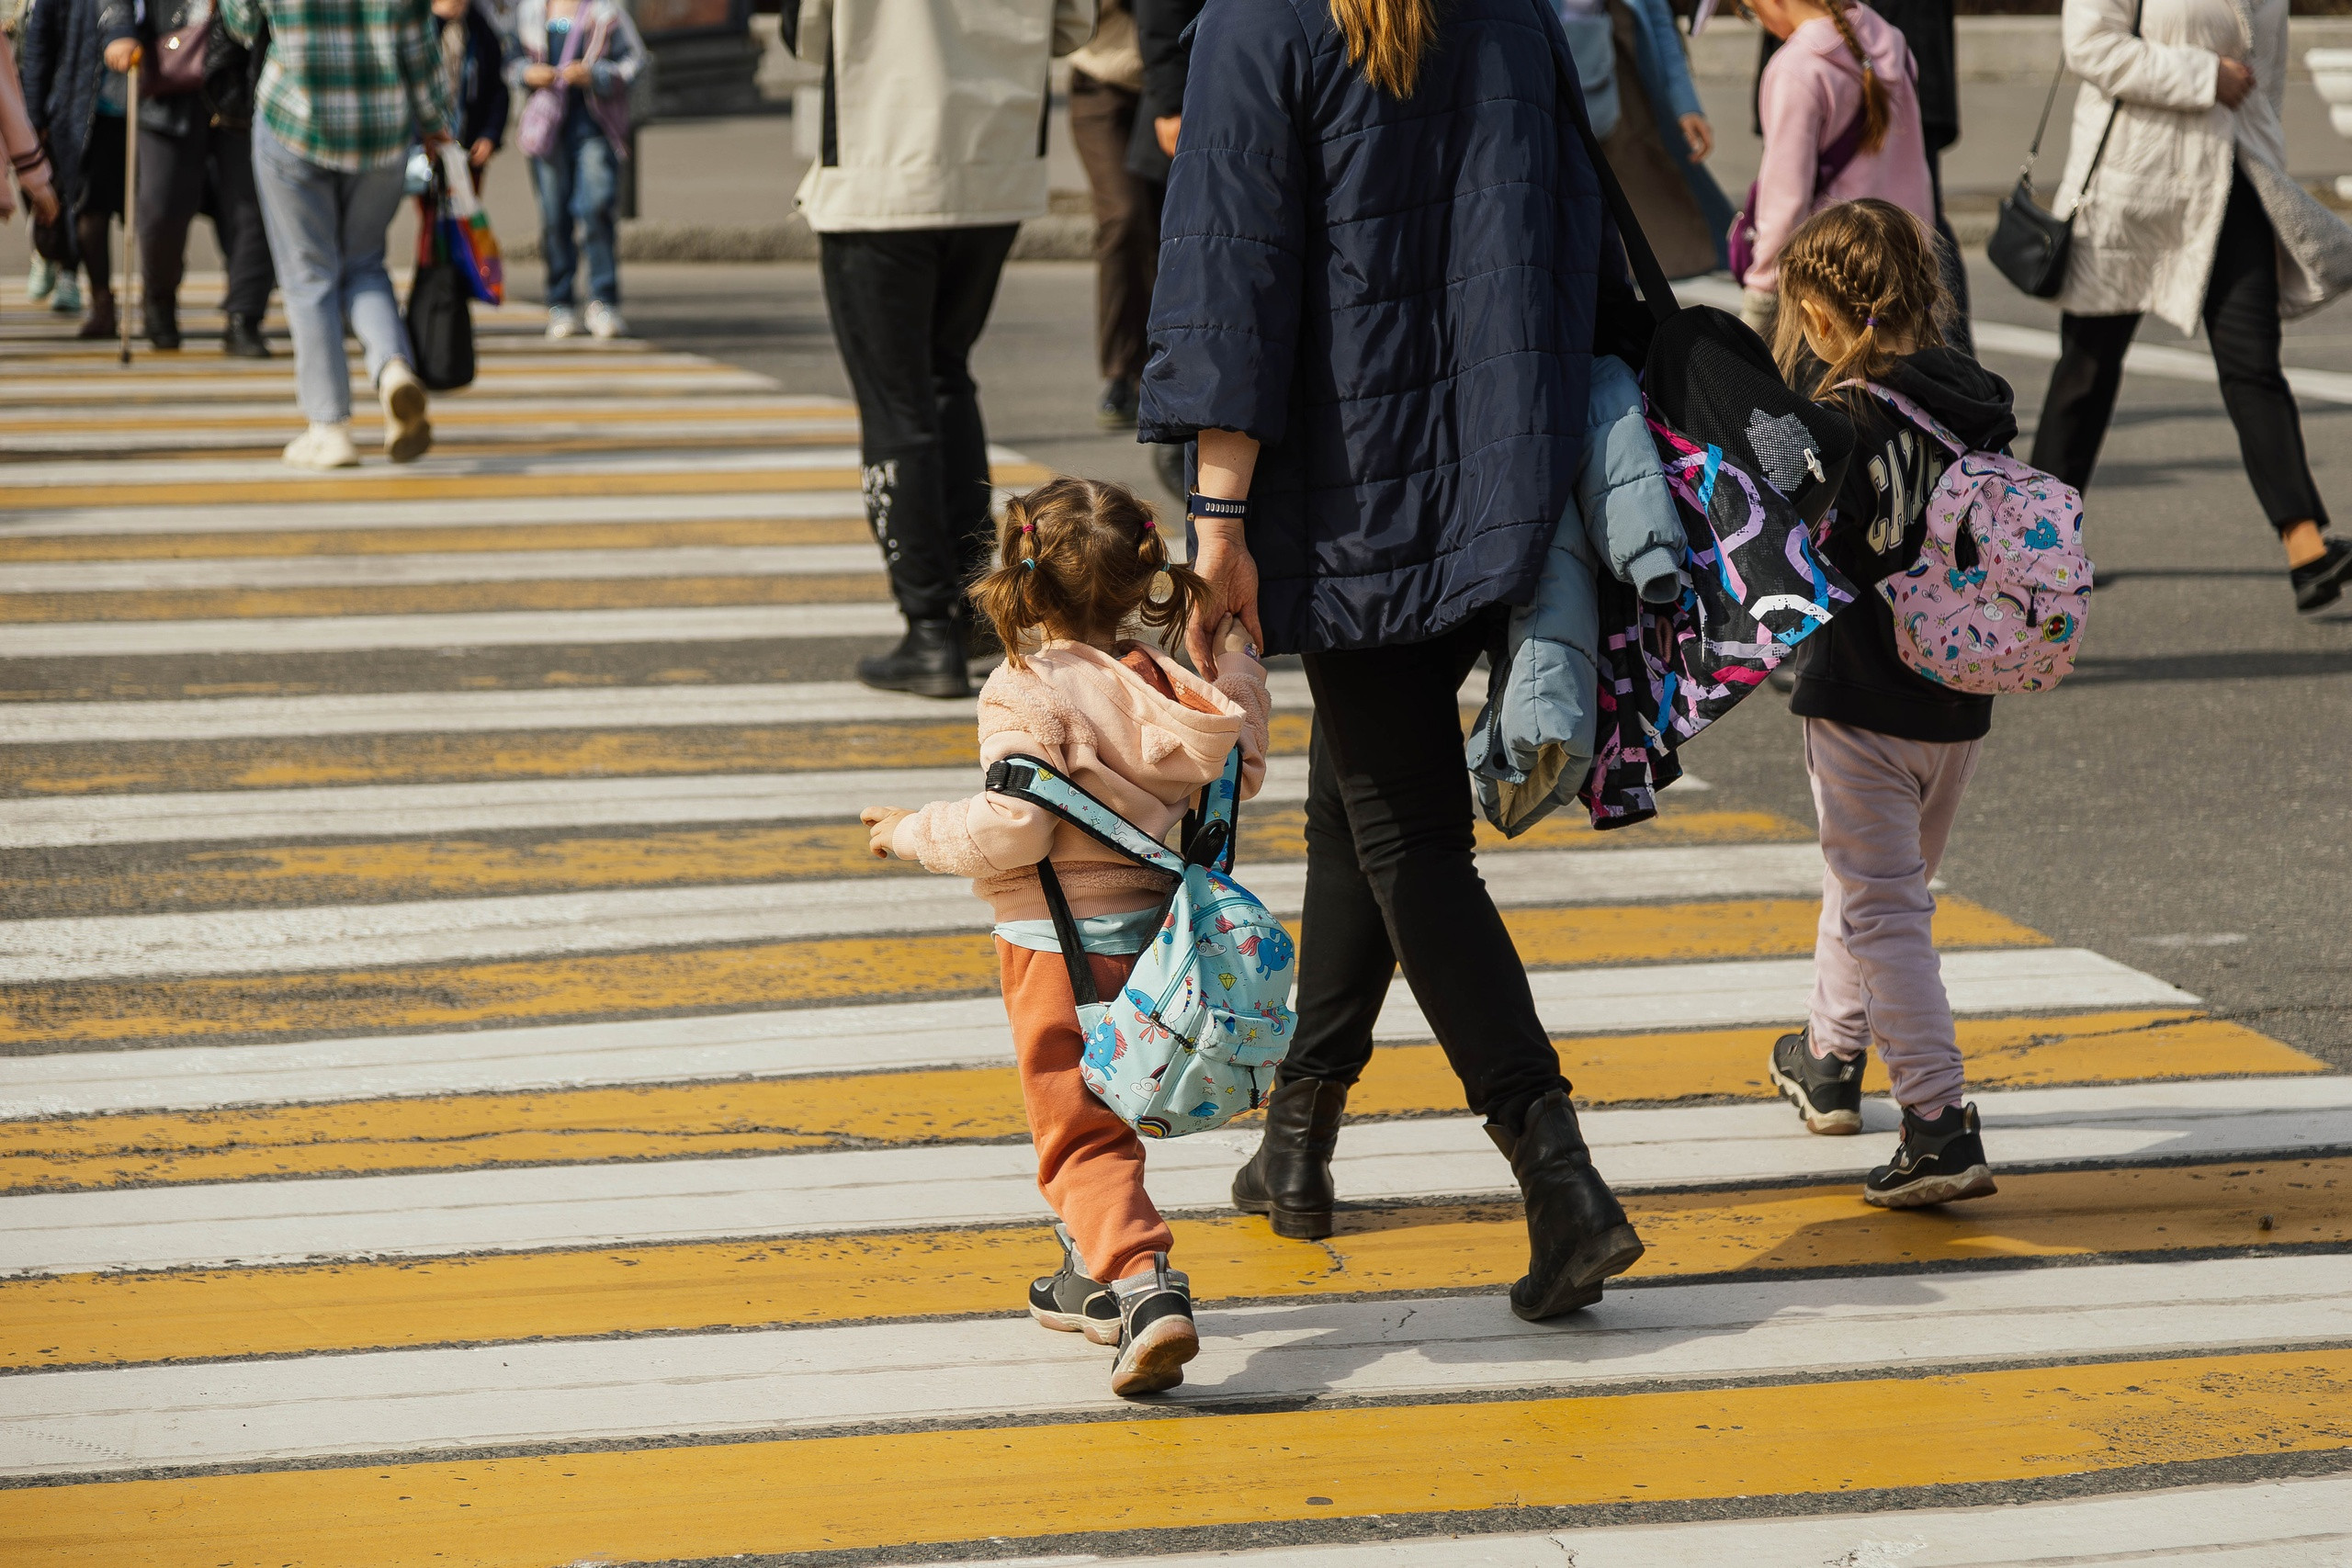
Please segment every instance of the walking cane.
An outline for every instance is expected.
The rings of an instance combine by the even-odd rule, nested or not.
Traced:
[[[121,288],[119,291],[120,340],[119,364],[126,366],[131,364],[131,296],[136,244],[136,208],[140,60],[135,57],[126,74],[124,220],[123,268]]]

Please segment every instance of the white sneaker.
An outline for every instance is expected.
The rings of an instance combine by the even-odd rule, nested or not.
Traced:
[[[53,293],[50,296],[50,309],[52,313],[70,316],[79,316],[84,309],[84,299],[77,277],[69,273],[63,273],[57,279]]]
[[[46,258],[37,254],[31,259],[28,279],[28,295],[29,302],[37,305],[48,299],[53,293],[58,283],[57,270],[54,264]]]
[[[389,459],[395,463],[412,462],[425,454],[433,444],[426,389],[406,360],[391,359],[386,362],[377,382],[385,422],[384,449]]]
[[[548,308],[546,335],[551,339],[567,339],[577,335],[580,330],[578,316],[572,308],[567,305],[553,305]]]
[[[314,423],[285,447],[282,460],[291,468],[319,471],[357,467],[360,461],[346,423],[325,424]]]
[[[616,307],[605,301],[592,301],[586,309],[584,320],[587,331],[597,339],[611,339],[626,335],[626,321]]]

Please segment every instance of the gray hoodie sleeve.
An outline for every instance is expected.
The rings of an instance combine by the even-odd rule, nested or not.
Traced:
[[[1681,592],[1680,566],[1687,547],[1682,526],[1662,473],[1654,440],[1645,421],[1642,393],[1631,370],[1613,355],[1596,355],[1592,361],[1588,426],[1576,484],[1577,499],[1594,557],[1651,604],[1671,604]]]

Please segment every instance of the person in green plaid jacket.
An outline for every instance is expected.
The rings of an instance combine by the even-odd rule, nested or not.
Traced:
[[[268,58],[259,83],[253,137],[255,180],[295,350],[298,397],[310,427],[285,448],[289,466],[321,470],[356,466],[359,458],[349,434],[350,397],[344,338],[346,325],[359,339],[383,409],[385,454],[394,462],[413,461],[431,446],[426,390],[412,367],[410,348],[385,263],[386,233],[401,200],[407,152],[420,139],[432,152],[450,136],[451,107],[428,0],[221,0],[220,18],[233,39],[251,44],[268,22]]]

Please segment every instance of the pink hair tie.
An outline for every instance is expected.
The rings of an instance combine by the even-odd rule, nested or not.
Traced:
[[[1156,530],[1156,519],[1148,516],[1142,525],[1147,531]]]

